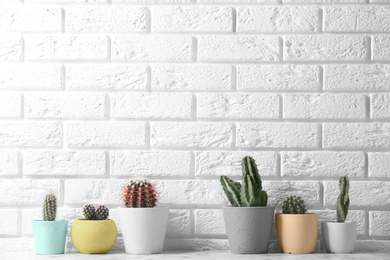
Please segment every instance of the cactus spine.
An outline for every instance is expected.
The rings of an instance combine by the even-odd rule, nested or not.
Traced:
[[[157,192],[154,184],[153,184],[147,180],[141,180],[135,179],[137,180],[130,180],[130,182],[123,187],[122,192],[122,201],[125,207],[132,208],[146,208],[155,207],[157,203]]]
[[[350,200],[349,199],[349,180],[347,176],[344,176],[340,177],[339,182],[340,193],[337,200],[337,221],[342,223],[345,222],[346,218],[347,218]]]
[[[57,200],[55,195],[51,192],[45,196],[43,208],[43,220],[46,221],[53,221],[56,219],[57,207]]]
[[[109,209],[104,205],[100,205],[96,208],[95,206],[91,204],[88,204],[84,206],[83,210],[83,214],[86,220],[104,220],[108,219],[109,213]]]
[[[282,208],[282,213],[285,214],[303,214],[306,212],[306,208],[304,200],[299,196],[298,196],[292,195],[294,196],[289,196],[284,200]]]
[[[241,163],[242,169],[242,185],[238,182],[233,181],[226,176],[221,176],[220,179],[221,184],[232,206],[237,207],[241,206],[245,207],[249,207],[266,206],[268,201],[268,196],[266,192],[262,188],[262,182],[255,161],[252,157],[247,156],[243,158]]]

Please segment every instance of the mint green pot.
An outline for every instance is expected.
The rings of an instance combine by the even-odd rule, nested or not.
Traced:
[[[36,254],[41,255],[45,255],[64,254],[66,237],[68,224],[68,220],[57,220],[51,221],[33,220],[32,223]]]

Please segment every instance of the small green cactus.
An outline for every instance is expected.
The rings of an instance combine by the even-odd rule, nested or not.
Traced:
[[[43,208],[43,220],[46,221],[53,221],[56,219],[57,207],[57,200],[55,195],[53,194],[55,193],[50,192],[45,196]]]
[[[220,182],[232,206],[237,207],[259,207],[266,206],[268,201],[268,196],[266,192],[262,188],[262,183],[254,158],[247,156],[242,159],[242,185],[238,182],[232,180],[226,176],[220,176]]]
[[[96,220],[96,213],[95,208],[92,204],[88,204],[84,206],[83,210],[83,214],[85,218],[85,219],[90,220]]]
[[[340,177],[339,182],[340,193],[337,200],[337,221],[343,223],[344,223],[347,217],[350,202],[349,197],[349,180],[347,176],[344,176]]]
[[[106,220],[108,218],[109,214],[109,209],[104,205],[100,205],[96,210],[96,219],[99,220]]]
[[[304,200],[299,196],[298,196],[292,195],[294,196],[288,196],[284,201],[282,207],[282,213],[285,214],[303,214],[306,212],[306,208]]]

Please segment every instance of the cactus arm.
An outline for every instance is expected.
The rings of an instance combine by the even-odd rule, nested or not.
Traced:
[[[262,206],[266,206],[268,202],[268,197],[267,193],[263,190],[261,192],[261,204]]]
[[[337,200],[337,221],[342,223],[345,222],[346,218],[347,218],[350,200],[349,199],[349,182],[348,177],[344,176],[342,176],[339,181],[340,193]]]
[[[259,190],[262,190],[262,182],[260,176],[258,172],[257,166],[254,159],[252,157],[248,156],[247,156],[242,159],[242,164],[241,162],[242,168],[242,172],[243,178],[244,180],[244,176],[248,175],[252,177],[254,180],[255,185],[257,186]]]
[[[240,207],[241,205],[241,200],[240,196],[241,188],[241,184],[232,180],[226,176],[221,176],[220,178],[220,182],[227,197],[233,207]]]

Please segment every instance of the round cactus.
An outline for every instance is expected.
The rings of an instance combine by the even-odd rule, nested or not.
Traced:
[[[289,196],[284,200],[282,208],[282,213],[285,214],[303,214],[306,212],[306,208],[304,200],[299,196],[298,196],[292,195],[294,196]]]
[[[85,219],[90,220],[96,220],[96,213],[95,208],[92,204],[88,204],[84,206],[83,210],[83,214],[85,218]]]
[[[122,200],[125,207],[131,208],[142,208],[155,207],[157,203],[157,192],[155,188],[154,184],[153,184],[147,180],[141,180],[135,179],[137,180],[130,180],[130,182],[123,187],[122,192]]]
[[[109,214],[109,209],[104,205],[100,205],[96,210],[96,219],[99,220],[106,220],[108,218]]]
[[[56,219],[57,205],[57,201],[56,197],[53,193],[49,192],[51,193],[47,194],[44,200],[43,211],[43,220],[46,221],[53,221]]]

